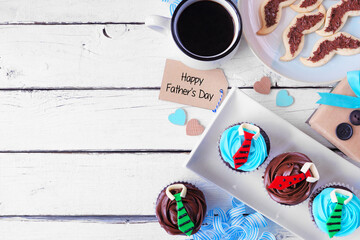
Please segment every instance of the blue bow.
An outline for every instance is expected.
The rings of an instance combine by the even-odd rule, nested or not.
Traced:
[[[319,104],[329,105],[333,106],[345,108],[360,108],[360,71],[352,71],[347,73],[347,79],[350,86],[353,91],[356,95],[357,97],[348,96],[339,94],[329,93],[317,93],[320,95],[321,99],[316,102]]]

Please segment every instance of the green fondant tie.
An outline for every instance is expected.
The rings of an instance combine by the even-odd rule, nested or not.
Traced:
[[[337,233],[341,230],[341,223],[342,211],[344,203],[347,198],[346,197],[342,197],[337,195],[337,202],[326,223],[326,227],[328,232],[329,237],[331,238]]]
[[[177,212],[177,217],[178,227],[180,231],[184,233],[188,236],[190,236],[194,228],[194,224],[191,220],[183,204],[182,199],[179,192],[178,194],[174,194],[175,199],[177,204],[178,214]]]

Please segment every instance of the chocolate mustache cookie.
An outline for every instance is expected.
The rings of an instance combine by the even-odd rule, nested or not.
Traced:
[[[302,50],[304,46],[305,39],[305,35],[315,31],[323,24],[325,17],[325,12],[326,12],[325,8],[321,5],[318,11],[314,13],[306,13],[298,14],[292,21],[288,27],[284,30],[283,35],[283,41],[286,51],[285,55],[280,58],[281,61],[288,61],[292,60],[297,57]]]
[[[344,32],[340,32],[329,37],[325,37],[319,40],[315,45],[313,49],[310,57],[306,58],[300,58],[300,61],[305,65],[311,67],[318,67],[323,65],[330,61],[332,57],[336,54],[342,55],[346,56],[353,55],[360,53],[360,39],[355,37],[350,34]]]
[[[261,28],[257,33],[259,35],[265,35],[270,33],[275,30],[275,29],[278,25],[281,18],[282,12],[282,8],[285,7],[289,6],[295,2],[297,0],[266,0],[261,4],[260,9],[260,18],[262,23],[262,27]]]

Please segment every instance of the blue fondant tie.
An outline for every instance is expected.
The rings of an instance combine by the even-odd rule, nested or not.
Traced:
[[[360,108],[360,71],[352,71],[347,73],[347,79],[350,86],[353,91],[357,97],[331,93],[317,93],[320,95],[321,99],[316,102],[319,104],[327,105],[345,108]]]

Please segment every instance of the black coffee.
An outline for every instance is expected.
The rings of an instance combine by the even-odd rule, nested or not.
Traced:
[[[183,11],[179,17],[177,25],[177,30],[179,39],[183,46],[189,51],[194,54],[202,56],[213,56],[223,52],[229,47],[234,37],[234,25],[232,17],[224,7],[218,3],[211,1],[200,1],[192,4],[185,9]]]

